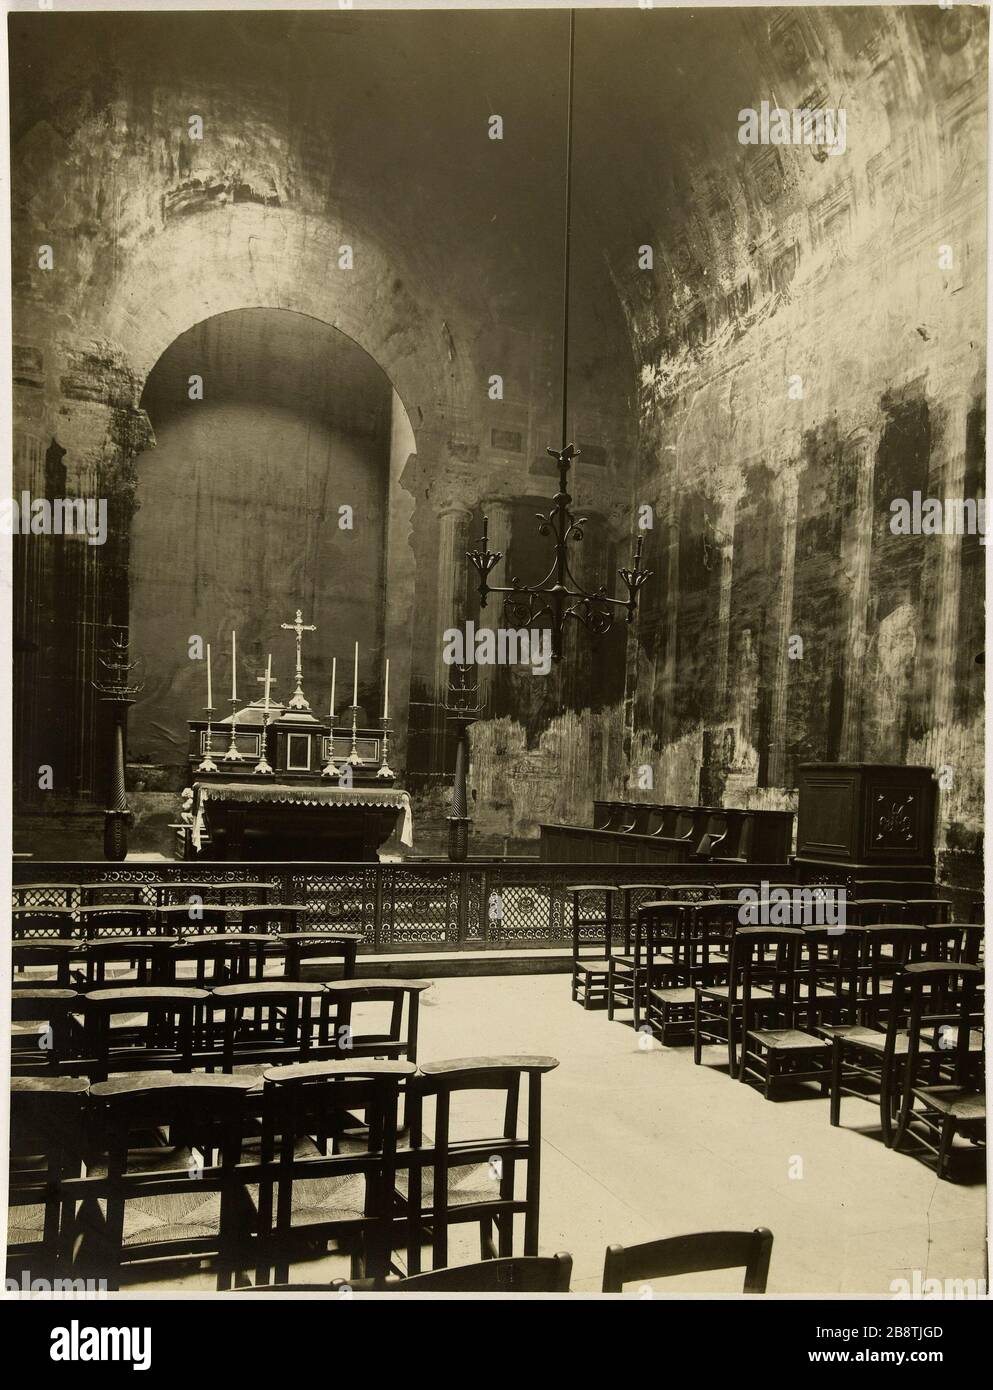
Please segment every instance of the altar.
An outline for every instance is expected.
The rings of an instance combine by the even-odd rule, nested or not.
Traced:
[[[188,720],[190,774],[181,840],[183,858],[247,861],[377,861],[380,849],[399,826],[399,842],[409,848],[413,845],[411,802],[407,792],[395,786],[396,777],[389,765],[389,660],[386,664],[382,720],[374,726],[359,703],[358,671],[359,653],[355,646],[351,705],[344,711],[340,728],[335,713],[336,658],[332,664],[329,715],[317,717],[302,689],[301,641],[304,633],[316,630],[297,611],[294,623],[283,623],[296,637],[295,689],[285,704],[273,699],[271,655],[261,678],[263,696],[243,706],[239,700],[235,671],[236,633],[232,633],[232,713],[215,723],[211,655],[207,647],[207,720]]]
[[[406,847],[413,845],[410,797],[405,791],[362,786],[317,786],[232,782],[219,785],[200,782],[195,783],[190,840],[195,854],[207,858],[245,861],[270,860],[377,861],[379,850],[400,822],[400,840]]]

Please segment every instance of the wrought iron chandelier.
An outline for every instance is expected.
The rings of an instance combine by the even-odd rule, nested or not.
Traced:
[[[612,628],[616,609],[626,609],[626,620],[630,625],[636,613],[640,588],[654,574],[641,566],[643,535],[635,539],[631,567],[616,571],[628,591],[626,599],[608,596],[605,584],[592,591],[585,590],[570,570],[568,544],[581,542],[589,518],[573,516],[567,478],[573,460],[581,452],[568,442],[568,377],[572,167],[575,10],[570,11],[567,114],[562,359],[562,449],[546,449],[559,468],[559,488],[548,513],[537,513],[538,535],[554,537],[554,561],[542,581],[529,586],[512,574],[509,585],[489,585],[489,574],[503,557],[502,552],[491,552],[488,547],[488,517],[483,517],[483,533],[477,550],[467,552],[467,558],[478,573],[480,607],[485,609],[490,594],[504,594],[505,619],[514,627],[532,626],[544,619],[549,619],[553,661],[561,661],[565,624],[570,618],[581,623],[595,635],[603,635]]]

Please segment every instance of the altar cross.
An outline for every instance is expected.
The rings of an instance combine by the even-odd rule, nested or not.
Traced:
[[[256,678],[256,682],[266,687],[267,674],[264,670],[261,675]],[[269,677],[269,684],[270,688],[278,684],[276,676]],[[268,710],[269,704],[268,696],[270,692],[266,689],[265,694],[265,709]]]
[[[304,632],[316,632],[316,625],[303,623],[301,610],[297,608],[294,623],[281,623],[281,629],[294,631],[296,639],[296,688],[288,704],[288,708],[309,711],[310,707],[302,691],[302,636]]]

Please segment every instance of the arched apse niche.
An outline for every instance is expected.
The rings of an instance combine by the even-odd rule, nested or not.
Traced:
[[[380,714],[385,655],[391,656],[391,707],[399,754],[405,744],[413,583],[409,530],[413,501],[400,479],[416,447],[404,406],[383,370],[353,339],[322,321],[287,309],[239,308],[203,320],[173,340],[146,378],[141,403],[155,432],[156,446],[139,456],[130,555],[130,618],[133,649],[143,655],[146,684],[130,719],[130,763],[145,766],[152,781],[175,788],[186,775],[187,719],[200,716],[206,695],[205,662],[191,658],[191,639],[199,636],[212,647],[215,707],[229,714],[231,629],[238,632],[238,692],[242,705],[259,695],[257,680],[271,651],[277,697],[292,693],[294,642],[280,624],[291,621],[298,606],[318,630],[304,636],[304,689],[316,712],[327,712],[331,658],[338,657],[338,711],[350,702],[353,643],[360,642],[359,701],[371,717]],[[202,380],[202,400],[198,395],[191,378]]]

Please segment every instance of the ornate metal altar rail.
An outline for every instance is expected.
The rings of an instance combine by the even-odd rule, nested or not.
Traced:
[[[718,865],[696,864],[662,865],[616,864],[484,863],[416,862],[358,863],[255,862],[243,864],[175,861],[158,863],[50,862],[14,861],[13,887],[34,884],[76,884],[107,889],[141,887],[149,904],[156,902],[156,885],[194,882],[224,887],[246,881],[271,883],[273,901],[307,904],[307,927],[361,930],[365,951],[382,952],[441,949],[505,949],[566,945],[571,928],[565,888],[574,883],[702,883],[783,880],[783,865]],[[53,900],[29,889],[20,895],[25,906],[45,906]]]

